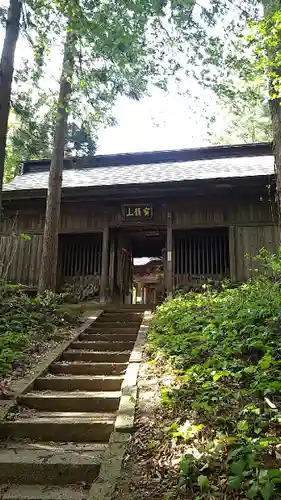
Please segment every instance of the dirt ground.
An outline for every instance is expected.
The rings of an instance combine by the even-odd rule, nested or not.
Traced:
[[[138,383],[139,391],[136,418],[136,430],[129,445],[123,465],[122,474],[113,498],[115,500],[140,500],[144,499],[157,500],[169,500],[186,497],[178,496],[177,489],[180,457],[177,451],[172,449],[170,442],[167,438],[167,429],[160,403],[161,394],[160,389],[162,380],[154,366],[144,362],[140,371]]]

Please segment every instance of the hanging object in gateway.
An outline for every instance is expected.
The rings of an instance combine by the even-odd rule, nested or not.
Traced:
[[[153,215],[153,208],[151,204],[135,204],[131,205],[122,205],[122,214],[124,219],[128,221],[133,220],[139,220],[139,221],[152,219]]]

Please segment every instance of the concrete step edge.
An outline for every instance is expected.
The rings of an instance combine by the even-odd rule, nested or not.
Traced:
[[[23,414],[19,420],[0,422],[0,438],[37,440],[40,441],[88,443],[93,442],[107,443],[114,427],[115,416],[106,417],[94,416],[92,412],[83,413],[70,411],[72,412],[55,412],[55,415],[50,412],[44,412],[48,416],[38,415],[36,411],[31,418],[30,414],[26,419]]]
[[[62,360],[74,361],[78,360],[88,362],[92,361],[95,362],[121,362],[125,363],[128,362],[132,351],[114,351],[116,352],[85,350],[77,349],[75,350],[68,350],[63,353],[61,357]]]
[[[67,379],[81,381],[79,380],[104,381],[108,381],[123,380],[124,376],[120,375],[110,375],[112,374],[106,375],[99,374],[93,375],[74,374],[72,375],[70,374],[60,375],[49,373],[44,377],[38,377],[37,381],[38,380],[54,380],[52,381],[61,380],[65,380]]]
[[[108,330],[105,328],[100,325],[96,325],[88,328],[82,333],[97,333],[102,332],[100,333],[105,333],[108,331],[108,333],[121,333],[123,332],[124,334],[128,333],[133,334],[137,334],[139,327],[127,327],[123,326],[123,327],[118,326],[114,326],[108,327]]]
[[[116,417],[116,412],[84,412],[78,411],[74,412],[62,411],[36,411],[31,417],[27,418],[22,418],[21,415],[16,419],[12,421],[0,421],[0,425],[12,424],[20,422],[29,423],[29,422],[38,423],[49,421],[59,424],[64,421],[72,424],[78,422],[80,423],[86,421],[84,422],[94,423],[96,422],[101,423],[114,422]]]
[[[106,332],[101,333],[95,332],[97,333],[82,333],[78,340],[82,340],[84,341],[88,339],[88,340],[93,341],[102,341],[102,342],[107,340],[111,342],[117,341],[120,342],[132,342],[136,340],[137,336],[135,333],[131,334],[132,333],[104,333]]]
[[[19,401],[22,401],[35,398],[38,399],[63,399],[67,398],[72,399],[81,399],[85,398],[90,399],[103,398],[101,399],[119,398],[121,394],[121,391],[62,391],[53,391],[47,390],[49,391],[40,391],[32,392],[19,396]]]
[[[59,487],[47,485],[17,485],[13,486],[7,485],[6,488],[3,484],[2,488],[0,485],[0,495],[2,490],[3,492],[0,500],[86,500],[88,497],[88,492],[83,488],[78,488],[73,486],[69,486]]]
[[[6,441],[4,449],[12,450],[16,450],[18,453],[22,450],[37,450],[41,451],[45,450],[49,453],[58,452],[56,451],[67,453],[72,452],[76,453],[85,452],[93,452],[104,453],[108,447],[108,443],[97,443],[91,442],[87,443],[59,442],[45,441],[12,440]]]
[[[130,329],[135,331],[139,329],[140,325],[140,322],[124,322],[106,321],[102,321],[98,323],[91,326],[86,330],[88,330],[92,328],[103,328],[101,329],[110,328],[115,328],[127,330]]]
[[[107,345],[111,346],[112,345],[116,346],[116,347],[120,345],[121,346],[125,344],[126,345],[134,345],[134,341],[129,340],[127,341],[119,340],[121,341],[104,340],[100,340],[88,341],[80,339],[71,344],[70,347],[70,348],[74,345],[84,344],[97,345],[95,346]]]
[[[124,353],[128,353],[129,355],[131,352],[131,350],[121,351],[98,351],[87,349],[88,350],[79,349],[78,351],[75,349],[68,349],[62,354],[67,353],[78,353],[76,352],[85,353],[90,353],[100,355],[124,355]]]
[[[79,375],[84,376],[96,374],[94,375],[98,376],[110,376],[114,375],[124,377],[128,364],[129,363],[116,363],[92,362],[92,363],[80,361],[67,361],[69,362],[57,363],[53,363],[50,367],[51,374],[55,376],[66,375]]]
[[[82,464],[89,465],[100,464],[104,453],[104,451],[99,452],[95,451],[92,452],[88,451],[83,452],[82,450],[76,452],[72,451],[53,451],[44,449],[42,450],[27,448],[20,448],[20,453],[18,448],[8,449],[2,449],[0,452],[0,475],[1,475],[3,464],[11,464],[9,465],[40,463],[45,465],[50,464],[54,464],[58,465],[61,464],[66,465],[67,462],[69,466],[84,465]]]
[[[129,351],[133,350],[134,342],[130,343],[112,342],[99,342],[83,341],[79,341],[81,342],[76,342],[70,345],[71,349],[69,350],[83,350],[87,351],[87,350],[99,352],[101,351],[103,352],[107,352],[107,347],[109,352],[120,352]]]
[[[128,362],[95,362],[91,363],[80,361],[71,361],[69,362],[57,362],[52,364],[51,367],[56,365],[63,366],[69,366],[70,364],[76,366],[90,366],[88,367],[93,366],[102,368],[103,367],[113,367],[117,366],[118,367],[122,367],[126,368],[128,366]]]

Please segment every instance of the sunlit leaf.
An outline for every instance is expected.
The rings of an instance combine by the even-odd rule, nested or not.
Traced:
[[[202,490],[203,491],[208,489],[209,487],[209,480],[207,476],[201,475],[197,478],[197,481],[201,491]]]

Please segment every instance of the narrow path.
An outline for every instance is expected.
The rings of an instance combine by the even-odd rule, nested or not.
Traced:
[[[37,379],[32,391],[20,397],[19,412],[13,420],[0,422],[0,438],[6,439],[0,452],[0,500],[83,500],[87,498],[90,485],[98,474],[101,462],[111,433],[113,429],[120,398],[123,379],[142,319],[142,313],[128,309],[104,312],[63,354],[59,361],[51,365],[47,375]]]

